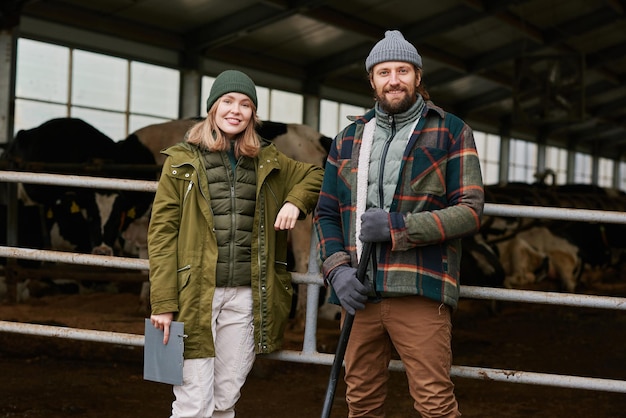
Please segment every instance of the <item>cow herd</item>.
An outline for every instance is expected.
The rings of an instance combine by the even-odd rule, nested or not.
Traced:
[[[48,121],[37,127],[27,130],[20,130],[1,156],[5,168],[20,170],[64,174],[77,174],[132,179],[155,180],[155,158],[134,136],[116,142],[81,119],[61,118]],[[119,234],[135,219],[147,212],[151,205],[152,198],[151,193],[113,190],[97,190],[81,187],[62,186],[22,183],[17,187],[20,206],[39,208],[43,218],[40,223],[34,220],[36,225],[43,224],[40,239],[43,246],[48,248],[104,255],[114,255],[114,249],[119,243]],[[22,234],[18,234],[18,239],[25,238]]]
[[[487,217],[483,221],[481,234],[498,253],[500,262],[505,272],[504,286],[511,288],[527,288],[545,279],[554,280],[561,290],[575,292],[585,288],[589,290],[605,281],[619,281],[626,254],[626,224],[610,224],[602,221],[588,222],[569,220],[552,220],[528,218],[509,218]],[[486,186],[486,201],[493,203],[526,205],[530,206],[622,212],[626,212],[626,194],[620,190],[585,184],[556,185],[538,182],[533,184],[519,183]]]
[[[562,291],[573,292],[597,280],[597,272],[619,271],[626,244],[625,226],[599,223],[485,216],[480,233],[463,240],[461,275],[462,284],[496,287],[529,288],[543,280],[553,280]],[[146,234],[153,194],[148,192],[132,192],[117,190],[95,190],[86,188],[19,184],[19,205],[18,246],[53,249],[96,254],[147,258]],[[198,119],[187,119],[146,126],[119,141],[114,141],[83,120],[71,118],[52,119],[35,128],[19,131],[0,157],[1,169],[66,174],[81,174],[103,177],[157,180],[164,159],[161,150],[182,140],[187,130]],[[587,185],[550,185],[539,182],[534,184],[513,183],[505,185],[489,185],[485,187],[486,202],[541,206],[626,211],[626,195],[620,191]],[[281,151],[295,159],[323,166],[332,140],[306,125],[264,121],[260,129],[261,136],[274,142]],[[310,217],[297,225],[290,235],[293,260],[292,271],[303,273],[308,270],[312,228]],[[1,239],[6,239],[6,214],[3,213]],[[302,294],[296,312],[304,312]],[[142,302],[146,304],[147,296],[143,293]]]
[[[153,193],[109,190],[95,190],[87,188],[19,184],[19,205],[18,246],[108,255],[147,257],[146,236]],[[164,160],[161,150],[183,140],[185,133],[199,118],[177,120],[143,127],[122,140],[114,141],[81,119],[61,118],[50,120],[35,128],[19,131],[0,158],[1,169],[68,174],[78,174],[106,177],[157,180]],[[332,140],[306,125],[263,121],[258,130],[262,137],[275,143],[280,150],[294,159],[323,166]],[[311,219],[299,221],[289,236],[293,259],[292,270],[301,273],[308,271]],[[4,230],[0,231],[1,239],[6,238],[6,214],[2,214]],[[147,300],[146,285],[140,302],[145,305]]]

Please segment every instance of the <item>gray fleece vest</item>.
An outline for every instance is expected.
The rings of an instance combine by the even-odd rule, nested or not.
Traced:
[[[226,152],[206,152],[204,156],[209,187],[210,198],[213,215],[218,248],[218,257],[216,278],[218,287],[231,287],[247,285],[251,285],[251,240],[256,201],[256,175],[254,158],[240,157],[234,170]]]
[[[376,207],[389,211],[397,185],[399,181],[400,169],[404,152],[410,136],[416,124],[416,120],[420,117],[424,104],[420,95],[417,101],[406,112],[396,115],[383,114],[377,107],[376,126],[371,151],[368,177],[367,208]]]

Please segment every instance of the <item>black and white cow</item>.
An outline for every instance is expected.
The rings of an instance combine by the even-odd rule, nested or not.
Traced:
[[[12,164],[15,169],[29,171],[65,174],[77,174],[107,177],[138,179],[156,179],[155,162],[151,152],[134,137],[116,142],[81,119],[69,118],[51,119],[36,128],[19,131],[2,156],[3,160]],[[122,232],[129,223],[147,211],[153,198],[151,193],[133,192],[114,190],[97,190],[89,188],[68,186],[56,186],[23,183],[19,185],[19,199],[25,205],[39,205],[42,209],[46,226],[42,232],[48,248],[106,255],[112,255]],[[152,166],[152,171],[138,169]]]

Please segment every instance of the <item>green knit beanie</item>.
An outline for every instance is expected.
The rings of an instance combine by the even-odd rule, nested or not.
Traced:
[[[255,85],[251,78],[242,72],[235,70],[227,70],[218,75],[213,84],[210,91],[210,94],[207,100],[207,110],[208,112],[215,102],[223,95],[227,93],[235,92],[244,94],[248,96],[257,108],[257,98]]]

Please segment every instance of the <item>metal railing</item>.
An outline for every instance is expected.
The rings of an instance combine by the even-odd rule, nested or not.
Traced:
[[[626,393],[626,381],[609,379],[539,373],[523,371],[452,365],[451,376],[477,379],[613,392]],[[291,273],[294,283],[307,284],[307,297],[305,327],[302,351],[284,350],[264,356],[268,358],[286,361],[326,365],[332,365],[335,355],[317,352],[316,340],[318,303],[320,288],[323,284],[317,263],[316,241],[313,236],[310,256],[309,271],[305,273]],[[467,286],[461,286],[461,298],[483,299],[620,310],[626,310],[626,298],[572,294]],[[521,217],[626,224],[626,213],[608,211],[494,204],[485,204],[484,215],[511,217]],[[84,176],[72,176],[5,171],[0,171],[0,181],[101,188],[154,192],[158,182],[112,179]],[[68,263],[136,270],[149,270],[148,260],[122,257],[114,257],[0,246],[0,256],[5,257]],[[144,337],[140,335],[0,321],[0,332],[8,332],[134,346],[144,346]],[[392,359],[389,370],[398,371],[404,370],[402,363]]]

